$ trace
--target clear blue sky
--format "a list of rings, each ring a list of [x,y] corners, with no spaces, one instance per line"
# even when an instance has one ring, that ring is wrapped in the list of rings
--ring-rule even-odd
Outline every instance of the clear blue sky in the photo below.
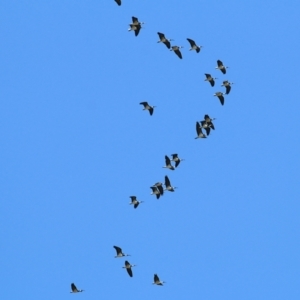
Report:
[[[0,83],[0,167],[1,173],[0,246],[0,272],[1,300],[20,299],[135,299],[276,300],[295,300],[300,298],[300,261],[299,114],[300,108],[298,91],[299,77],[299,1],[195,1],[154,1],[124,0],[120,8],[113,0],[89,1],[27,1],[3,0],[0,4]],[[195,122],[203,119],[204,113],[214,117],[216,130],[206,139],[196,139]],[[157,181],[163,181],[165,174],[178,189],[156,200],[149,187]],[[158,31],[175,40],[174,44],[184,46],[181,60],[158,41]],[[122,267],[126,259],[115,257],[114,245],[122,247],[123,251],[131,254],[129,261],[138,266],[133,269],[134,277],[130,278]],[[175,171],[163,169],[165,156],[176,152],[185,159]],[[225,105],[221,106],[214,93],[225,89],[220,86],[224,78],[234,82],[230,95],[225,97]],[[127,30],[133,15],[146,23],[137,38]],[[192,38],[203,47],[200,53],[190,52],[186,38]],[[139,104],[142,100],[157,106],[152,117]],[[135,210],[129,204],[131,194],[146,202]],[[226,75],[215,69],[217,59],[221,59],[229,68]],[[204,81],[204,73],[210,73],[218,79],[214,88]],[[71,281],[86,291],[78,295],[69,294]],[[162,287],[152,285],[154,272],[167,283]]]

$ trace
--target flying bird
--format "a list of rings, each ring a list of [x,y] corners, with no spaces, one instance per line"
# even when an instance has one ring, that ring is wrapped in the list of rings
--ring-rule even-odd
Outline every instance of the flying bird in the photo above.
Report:
[[[131,268],[137,265],[132,265],[127,261],[125,261],[125,266],[121,268],[125,268],[130,277],[133,277],[132,269]]]
[[[115,0],[116,3],[120,6],[121,6],[121,0]]]
[[[160,40],[156,43],[160,43],[160,42],[166,45],[166,46],[169,50],[171,46],[170,41],[172,41],[172,39],[167,39],[163,33],[157,32],[158,36],[159,34],[159,38]]]
[[[177,56],[181,59],[182,59],[182,55],[180,51],[180,48],[184,48],[181,46],[172,46],[170,50],[170,51],[174,51]]]
[[[199,53],[202,47],[203,46],[198,46],[195,42],[194,40],[187,38],[188,42],[189,42],[191,47],[190,50],[190,51],[192,50],[196,50],[197,53]]]
[[[224,96],[225,95],[221,92],[217,92],[213,95],[216,96],[219,98],[219,99],[222,105],[224,105],[224,99],[225,101]]]
[[[223,84],[220,86],[224,86],[226,89],[226,93],[224,94],[228,95],[230,92],[231,88],[231,84],[235,84],[232,82],[230,82],[226,80],[227,81],[223,81]]]
[[[181,161],[185,160],[184,159],[180,159],[178,156],[178,154],[171,154],[172,158],[172,159],[170,160],[175,162],[175,168],[177,168]]]
[[[174,192],[177,187],[172,187],[169,179],[168,176],[165,176],[165,186],[166,186],[165,190],[167,190],[171,192]]]
[[[196,127],[197,137],[194,139],[202,138],[206,138],[206,136],[202,131],[201,126],[199,122],[196,122]]]
[[[160,191],[159,191],[158,187],[154,186],[149,187],[153,190],[152,191],[151,195],[156,195],[156,198],[159,199],[161,195]]]
[[[215,85],[215,81],[214,80],[218,78],[214,78],[209,74],[205,73],[206,79],[203,81],[208,81],[212,87]]]
[[[174,166],[172,166],[170,159],[166,154],[165,157],[166,166],[162,167],[165,168],[167,168],[171,170],[175,170]]]
[[[117,258],[127,256],[131,256],[129,254],[125,254],[123,253],[121,248],[117,246],[112,246],[115,248],[117,255],[114,257]]]
[[[71,283],[71,290],[73,290],[69,293],[77,293],[85,291],[83,290],[78,290],[74,283]]]
[[[163,286],[163,283],[166,283],[164,281],[160,281],[160,280],[157,274],[154,274],[154,280],[153,284],[154,284],[158,285]]]
[[[141,102],[140,104],[144,106],[143,110],[148,110],[151,116],[153,114],[154,108],[156,106],[151,106],[147,103],[149,102]]]
[[[210,133],[210,129],[214,129],[212,130],[216,129],[214,128],[214,124],[212,122],[215,118],[214,119],[210,118],[207,114],[205,115],[204,116],[204,120],[200,122],[201,124],[201,128],[205,129],[207,137]]]
[[[139,23],[138,18],[134,17],[132,17],[132,23],[128,25],[131,27],[127,30],[129,31],[133,31],[135,32],[135,36],[138,36],[139,32],[142,27],[141,25],[145,23],[144,22],[140,22]]]
[[[139,204],[145,202],[143,201],[138,201],[136,198],[136,196],[130,196],[131,200],[131,202],[129,204],[134,206],[135,210],[139,205]]]
[[[229,66],[224,66],[222,62],[223,61],[217,60],[217,65],[219,65],[215,68],[218,69],[224,74],[226,74],[226,70],[228,67]]]
[[[164,192],[163,185],[161,182],[158,182],[153,185],[155,187],[157,187],[157,188],[162,196],[163,196]]]

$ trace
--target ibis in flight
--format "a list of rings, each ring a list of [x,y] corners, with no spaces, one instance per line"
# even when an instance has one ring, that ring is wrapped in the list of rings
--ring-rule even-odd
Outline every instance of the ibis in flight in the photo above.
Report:
[[[199,53],[202,47],[203,46],[198,46],[195,42],[194,40],[187,38],[188,42],[189,42],[191,47],[190,50],[190,51],[192,50],[196,50],[197,53]]]
[[[217,60],[217,65],[219,65],[215,68],[218,69],[224,74],[226,74],[226,70],[228,67],[229,66],[224,66],[222,62],[223,61]]]
[[[174,51],[177,56],[181,59],[182,59],[182,55],[180,51],[180,48],[183,48],[183,46],[172,46],[170,50],[170,51]]]
[[[175,170],[174,166],[172,166],[170,158],[166,155],[165,156],[166,167],[165,165],[163,168],[167,168],[171,170]]]
[[[145,23],[144,22],[140,22],[137,20],[139,19],[133,16],[132,19],[132,23],[128,25],[131,27],[127,30],[129,31],[133,31],[135,32],[135,36],[138,36],[139,32],[142,27],[141,25]]]
[[[159,38],[160,40],[156,43],[160,43],[160,42],[166,45],[166,46],[169,50],[171,46],[170,41],[172,41],[172,39],[167,39],[163,33],[157,32],[158,36],[159,34]]]
[[[131,200],[131,202],[129,204],[134,206],[135,210],[139,205],[139,204],[145,202],[143,201],[138,201],[136,197],[137,196],[130,196]]]
[[[218,78],[214,78],[209,74],[205,73],[206,79],[203,81],[208,81],[212,87],[215,85],[215,81],[214,80]]]
[[[147,103],[149,102],[141,102],[140,104],[144,106],[143,110],[148,110],[151,116],[153,114],[154,108],[156,106],[151,106]]]
[[[114,257],[117,258],[127,256],[131,256],[129,254],[125,254],[123,253],[121,248],[117,246],[112,246],[115,248],[117,255]]]
[[[151,186],[150,189],[151,187],[152,191],[151,195],[156,195],[156,198],[159,199],[161,195],[161,194],[157,186]]]
[[[160,280],[157,274],[154,274],[154,280],[153,284],[159,285],[162,286],[164,282],[165,284],[165,282]]]
[[[126,259],[125,264],[125,266],[121,268],[125,268],[130,277],[133,277],[132,269],[131,268],[137,265],[131,265]]]
[[[202,131],[201,126],[199,122],[196,122],[196,127],[197,137],[194,139],[202,138],[206,138],[206,136]]]
[[[71,283],[71,290],[73,290],[69,293],[77,293],[85,291],[83,290],[78,290],[74,283]]]
[[[231,88],[231,84],[233,84],[233,82],[230,82],[226,80],[227,81],[223,81],[223,84],[220,86],[224,86],[226,89],[226,93],[224,94],[228,95],[230,92]]]
[[[157,187],[161,195],[163,196],[164,192],[163,185],[161,182],[158,182],[153,185],[153,186]]]
[[[224,99],[225,101],[224,96],[225,95],[221,92],[217,92],[213,95],[216,96],[219,98],[219,99],[222,105],[224,105]]]
[[[167,190],[171,192],[174,192],[177,187],[172,187],[172,186],[168,177],[169,176],[165,176],[165,188],[166,186],[165,190]]]
[[[172,159],[170,160],[175,162],[175,168],[177,168],[181,161],[185,160],[184,159],[180,159],[178,156],[178,154],[171,154],[172,158]]]

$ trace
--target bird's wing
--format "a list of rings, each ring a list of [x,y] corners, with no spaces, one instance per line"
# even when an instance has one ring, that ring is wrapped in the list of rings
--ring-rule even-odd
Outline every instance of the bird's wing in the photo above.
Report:
[[[159,199],[161,194],[156,194],[156,198]]]
[[[218,60],[217,61],[218,67],[224,66],[223,65],[222,61]]]
[[[177,160],[175,163],[175,167],[177,168],[180,163],[180,160]]]
[[[221,68],[223,69],[220,69],[223,74],[226,74],[226,68]]]
[[[191,46],[192,48],[195,44],[195,41],[191,39],[187,38],[187,39]]]
[[[171,46],[170,41],[166,40],[165,40],[164,44],[166,45],[169,50]]]
[[[134,204],[134,208],[136,209],[138,207],[139,203],[140,202],[138,202]]]
[[[130,196],[130,197],[133,203],[134,200],[136,200],[136,196]]]
[[[157,186],[157,188],[159,191],[162,196],[164,192],[163,189],[162,185],[158,185],[160,186]]]
[[[73,282],[71,285],[71,289],[73,292],[77,292],[78,291],[77,288]]]
[[[210,123],[210,128],[214,130],[215,130],[214,124],[211,122]]]
[[[171,154],[172,158],[175,159],[178,157],[178,154]]]
[[[205,73],[206,78],[209,79],[211,78],[211,75],[207,73]]]
[[[172,164],[171,163],[169,157],[166,155],[165,154],[165,159],[166,165]]]
[[[158,278],[157,274],[154,274],[154,282],[159,282],[159,276]]]
[[[122,252],[122,249],[121,248],[117,246],[113,246],[115,249],[117,253],[118,254]]]
[[[134,29],[135,33],[135,36],[139,36],[138,35],[140,31],[141,27],[140,25],[137,25],[135,31]]]
[[[201,129],[199,122],[196,122],[196,130],[198,137],[201,132],[202,132]]]
[[[179,58],[182,59],[182,55],[179,49],[174,51]]]
[[[165,37],[165,35],[163,33],[157,32],[157,34],[158,34],[160,39],[166,38]]]
[[[197,53],[201,52],[200,51],[200,47],[197,47],[196,50]]]
[[[151,107],[150,106],[149,111],[150,115],[154,115],[153,114],[154,109]]]
[[[121,3],[121,0],[115,0],[115,1],[120,7]]]
[[[131,278],[132,277],[133,277],[132,269],[130,268],[126,268],[127,272]]]
[[[149,104],[146,102],[142,102],[139,104],[146,106]]]
[[[206,132],[207,137],[210,133],[210,127],[206,127],[204,128]]]
[[[219,96],[218,97],[222,105],[224,105],[224,99],[223,95]]]
[[[226,94],[229,94],[231,89],[231,87],[232,86],[228,85],[226,87]]]
[[[165,186],[171,186],[170,181],[168,177],[169,176],[165,176]]]
[[[133,24],[139,23],[138,20],[139,19],[133,16],[132,19]]]

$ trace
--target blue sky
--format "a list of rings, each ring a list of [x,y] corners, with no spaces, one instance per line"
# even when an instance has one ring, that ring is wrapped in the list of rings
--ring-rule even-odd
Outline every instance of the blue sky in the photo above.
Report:
[[[0,221],[1,299],[65,299],[73,297],[88,299],[202,299],[210,300],[229,299],[300,299],[299,187],[299,103],[297,89],[299,81],[299,2],[291,0],[287,2],[235,1],[152,1],[124,0],[121,8],[113,1],[11,1],[0,2],[0,76],[1,200]],[[204,113],[214,117],[216,130],[206,139],[196,139],[195,122],[203,119]],[[166,174],[177,188],[174,193],[168,192],[158,200],[150,194],[150,185],[163,180]],[[158,41],[158,31],[175,40],[173,44],[184,46],[181,60]],[[114,244],[133,256],[127,260],[138,266],[133,269],[134,277],[130,278],[122,267],[126,259],[115,257]],[[175,171],[163,169],[165,155],[176,153],[185,159]],[[230,95],[225,96],[225,105],[221,106],[214,93],[225,89],[219,85],[226,79],[234,82]],[[145,22],[138,37],[127,31],[132,15]],[[186,38],[192,38],[203,47],[200,53],[190,52]],[[152,117],[139,104],[142,100],[157,106]],[[129,204],[131,194],[146,202],[134,210]],[[215,69],[217,59],[221,59],[229,68],[226,75]],[[218,79],[214,88],[204,81],[204,73],[210,73]],[[86,291],[78,295],[69,294],[71,281]],[[167,283],[162,287],[151,285],[154,272]]]

